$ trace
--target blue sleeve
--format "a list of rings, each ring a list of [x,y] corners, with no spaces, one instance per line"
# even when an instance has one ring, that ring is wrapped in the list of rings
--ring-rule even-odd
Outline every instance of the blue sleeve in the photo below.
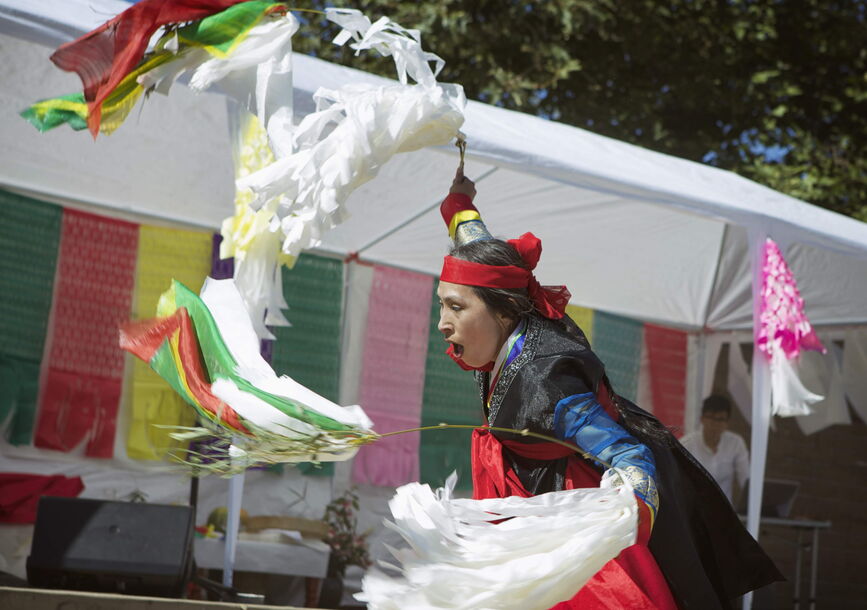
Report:
[[[560,439],[574,443],[592,457],[602,460],[625,473],[636,494],[649,508],[655,518],[659,502],[655,481],[656,475],[655,461],[652,453],[646,445],[640,443],[608,415],[592,392],[568,396],[557,403],[554,415],[554,433]]]

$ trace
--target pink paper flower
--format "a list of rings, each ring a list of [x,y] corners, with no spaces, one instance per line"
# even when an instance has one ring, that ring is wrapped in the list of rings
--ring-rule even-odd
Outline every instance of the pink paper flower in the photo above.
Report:
[[[826,353],[826,349],[816,335],[804,311],[804,303],[799,293],[795,279],[776,243],[767,237],[765,245],[760,313],[760,325],[756,338],[758,347],[770,360],[777,350],[781,350],[787,359],[797,358],[802,348]]]

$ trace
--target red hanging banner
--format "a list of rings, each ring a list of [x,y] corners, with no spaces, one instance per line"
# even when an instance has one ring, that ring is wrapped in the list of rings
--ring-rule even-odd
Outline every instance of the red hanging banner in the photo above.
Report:
[[[120,398],[125,355],[117,346],[118,327],[129,319],[134,284],[138,233],[138,225],[72,210],[64,210],[57,275],[49,339],[50,349],[40,395],[40,408],[35,440],[35,446],[69,452],[85,441],[85,454],[94,457],[112,457],[116,418]]]
[[[0,523],[30,524],[35,523],[39,499],[43,496],[76,497],[84,490],[84,484],[80,477],[68,477],[61,475],[41,475],[25,473],[5,473],[0,473],[0,487],[3,491],[0,501]]]
[[[668,427],[683,430],[685,422],[685,410],[687,363],[687,333],[677,330],[645,323],[644,337],[648,353],[651,389],[654,415]]]

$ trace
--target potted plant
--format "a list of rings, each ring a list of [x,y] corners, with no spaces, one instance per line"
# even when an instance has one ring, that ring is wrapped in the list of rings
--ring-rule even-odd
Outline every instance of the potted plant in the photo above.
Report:
[[[331,501],[326,507],[323,520],[328,526],[328,530],[323,540],[331,549],[327,577],[323,583],[319,604],[323,607],[338,607],[342,596],[343,580],[347,566],[357,565],[365,570],[371,563],[367,539],[370,532],[357,533],[357,512],[359,508],[358,496],[354,489],[350,489]]]

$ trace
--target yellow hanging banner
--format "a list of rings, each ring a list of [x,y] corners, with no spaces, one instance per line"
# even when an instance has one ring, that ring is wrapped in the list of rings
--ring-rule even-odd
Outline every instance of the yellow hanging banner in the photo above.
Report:
[[[594,315],[593,309],[583,307],[569,304],[566,308],[566,313],[581,329],[584,333],[588,341],[592,344],[593,315]]]
[[[135,302],[132,319],[154,318],[159,298],[174,278],[198,293],[211,268],[212,233],[150,226],[142,225],[139,236]],[[134,459],[161,460],[169,450],[179,447],[179,443],[169,437],[171,430],[156,425],[187,426],[194,424],[194,410],[188,405],[143,361],[134,359],[131,399],[131,421],[127,442],[127,456]]]

